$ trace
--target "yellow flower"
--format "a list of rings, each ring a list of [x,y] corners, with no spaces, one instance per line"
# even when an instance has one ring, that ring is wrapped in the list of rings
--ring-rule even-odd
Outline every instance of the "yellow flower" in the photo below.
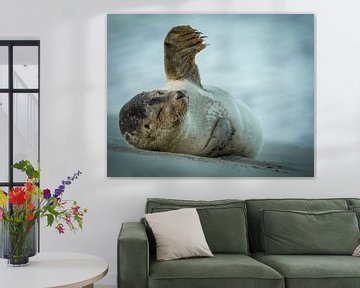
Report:
[[[5,193],[0,189],[0,206],[3,206],[7,204],[7,197]]]

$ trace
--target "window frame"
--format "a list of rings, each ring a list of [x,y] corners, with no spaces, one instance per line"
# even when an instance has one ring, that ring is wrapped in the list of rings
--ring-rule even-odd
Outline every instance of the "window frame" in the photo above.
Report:
[[[0,93],[6,93],[8,100],[8,138],[8,181],[0,182],[0,187],[7,187],[9,192],[13,186],[23,186],[26,182],[18,182],[14,181],[14,168],[11,167],[14,163],[14,104],[14,94],[19,93],[36,93],[38,96],[38,111],[37,115],[38,119],[38,140],[38,151],[37,160],[40,161],[40,40],[0,40],[0,47],[8,47],[8,53],[7,57],[8,61],[8,88],[0,88]],[[33,88],[19,89],[14,88],[14,69],[13,48],[19,46],[37,47],[38,51],[38,84],[37,88]]]

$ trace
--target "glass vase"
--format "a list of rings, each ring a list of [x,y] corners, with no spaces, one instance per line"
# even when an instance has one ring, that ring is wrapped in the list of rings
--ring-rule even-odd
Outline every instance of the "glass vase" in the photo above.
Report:
[[[29,261],[29,257],[36,255],[37,249],[37,225],[36,221],[32,226],[29,226],[29,222],[16,222],[0,221],[1,228],[0,257],[8,260],[8,266],[23,266],[28,265]]]

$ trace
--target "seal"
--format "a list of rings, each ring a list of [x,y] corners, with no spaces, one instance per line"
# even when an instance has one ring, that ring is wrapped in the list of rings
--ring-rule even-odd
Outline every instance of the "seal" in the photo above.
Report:
[[[122,107],[119,114],[119,125],[121,133],[129,144],[141,149],[168,152],[189,154],[201,156],[212,157],[227,155],[238,155],[246,157],[255,157],[262,146],[262,131],[258,120],[252,111],[246,105],[219,88],[210,86],[202,86],[200,78],[199,70],[195,62],[195,56],[207,46],[204,42],[205,36],[200,32],[187,25],[173,27],[166,36],[164,43],[164,60],[167,85],[162,89],[139,93],[135,96]]]

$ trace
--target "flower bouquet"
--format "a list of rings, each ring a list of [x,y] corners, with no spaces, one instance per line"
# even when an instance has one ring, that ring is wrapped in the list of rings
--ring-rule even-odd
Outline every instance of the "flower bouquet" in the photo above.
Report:
[[[39,218],[45,218],[47,222],[47,226],[55,228],[59,234],[65,233],[65,226],[71,231],[82,229],[83,219],[86,209],[82,209],[74,200],[70,202],[63,199],[63,193],[68,185],[69,185],[81,175],[80,170],[62,181],[60,185],[52,192],[48,189],[41,190],[38,185],[40,178],[40,168],[35,169],[28,160],[23,160],[13,165],[13,167],[20,170],[26,174],[28,178],[23,187],[12,187],[7,195],[0,187],[0,222],[1,226],[0,253],[0,257],[8,259],[8,264],[16,266],[28,264],[29,257],[36,255],[36,224]]]

